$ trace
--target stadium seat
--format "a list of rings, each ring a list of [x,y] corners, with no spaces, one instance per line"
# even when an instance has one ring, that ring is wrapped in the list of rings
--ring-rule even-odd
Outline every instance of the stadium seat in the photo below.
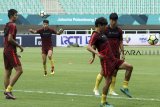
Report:
[[[68,14],[74,14],[76,12],[78,14],[86,14],[84,13],[91,14],[108,14],[112,12],[116,12],[120,14],[159,14],[160,10],[160,1],[158,0],[104,0],[106,1],[102,0],[97,1],[95,0],[59,0],[60,3],[64,9],[64,11]]]
[[[0,8],[0,12],[7,12],[8,9],[13,8],[17,9],[20,13],[27,13],[36,14],[43,10],[44,12],[46,9],[46,12],[49,11],[49,13],[53,13],[53,14],[57,13],[74,14],[109,14],[112,12],[116,12],[119,14],[159,14],[160,12],[160,0],[53,0],[55,1],[49,0],[0,0],[1,7]]]
[[[40,1],[41,0],[0,0],[1,7],[2,6],[4,6],[0,9],[1,11],[0,12],[8,12],[6,11],[12,8],[16,9],[16,11],[17,9],[19,13],[25,13],[23,14],[27,13],[36,14],[40,12],[42,10],[44,10],[44,8]]]

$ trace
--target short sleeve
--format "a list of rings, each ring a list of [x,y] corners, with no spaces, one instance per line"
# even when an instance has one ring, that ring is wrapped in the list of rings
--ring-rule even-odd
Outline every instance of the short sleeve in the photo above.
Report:
[[[16,29],[16,25],[14,24],[10,24],[9,29],[9,34],[14,35],[15,35]]]
[[[95,45],[95,41],[96,42],[98,38],[98,34],[95,32],[91,35],[91,39],[89,41],[90,46],[91,45]]]
[[[38,29],[37,32],[39,34],[41,34],[42,30],[43,29]]]

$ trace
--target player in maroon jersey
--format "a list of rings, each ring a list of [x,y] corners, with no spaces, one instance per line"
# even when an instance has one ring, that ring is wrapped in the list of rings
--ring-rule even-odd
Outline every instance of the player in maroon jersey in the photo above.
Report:
[[[106,99],[108,91],[112,78],[113,75],[115,71],[115,69],[125,69],[126,71],[125,80],[127,81],[126,85],[130,79],[133,68],[133,66],[122,60],[115,58],[115,57],[112,52],[107,36],[105,34],[107,22],[107,20],[103,17],[96,19],[95,24],[96,29],[95,30],[92,34],[91,38],[88,45],[87,50],[91,52],[92,54],[97,55],[100,59],[101,64],[102,68],[102,74],[106,81],[105,86],[104,85],[101,99],[101,107],[114,107],[108,103],[107,103]],[[124,88],[124,90],[127,94],[128,92],[128,96],[131,97],[131,94],[130,96],[128,88]],[[94,45],[98,51],[98,53],[93,47]]]
[[[123,60],[125,59],[124,54],[123,42],[122,31],[117,25],[118,15],[115,13],[111,13],[110,16],[110,25],[107,26],[106,29],[105,33],[107,37],[111,47],[113,53],[116,58],[120,59],[120,53],[121,55],[121,59]],[[109,94],[112,95],[119,95],[114,91],[115,87],[115,84],[116,80],[117,70],[115,70],[115,72],[112,77],[112,82],[110,86]],[[101,83],[103,76],[102,77],[101,73],[99,73],[96,78],[96,82],[95,85],[94,90],[93,90],[95,95],[99,95],[99,90],[98,92],[99,84]],[[126,87],[125,83],[127,82],[125,80],[124,83],[123,87]],[[91,63],[94,61],[94,58],[90,60],[93,60]],[[122,89],[121,91],[123,92]]]
[[[59,35],[63,33],[63,29],[60,29],[59,32],[57,32],[53,29],[49,28],[49,22],[48,20],[44,20],[43,23],[43,28],[37,30],[29,29],[30,32],[36,34],[40,34],[42,42],[42,54],[43,64],[44,72],[44,76],[47,76],[47,72],[46,65],[47,55],[49,59],[51,64],[51,74],[54,75],[54,64],[52,58],[53,49],[52,42],[52,38],[51,40],[52,34],[56,34]]]
[[[8,10],[8,12],[9,21],[6,25],[4,29],[4,50],[3,55],[4,59],[5,73],[4,85],[6,90],[5,91],[4,93],[6,97],[6,99],[15,99],[15,98],[12,93],[12,89],[16,82],[19,78],[23,72],[22,68],[21,63],[17,55],[17,52],[16,47],[20,48],[21,52],[23,52],[23,50],[22,46],[19,45],[16,41],[16,36],[17,30],[15,22],[16,21],[18,17],[17,14],[18,13],[15,9],[12,9]],[[11,76],[12,71],[13,67],[16,71],[16,72],[12,79],[10,78]]]

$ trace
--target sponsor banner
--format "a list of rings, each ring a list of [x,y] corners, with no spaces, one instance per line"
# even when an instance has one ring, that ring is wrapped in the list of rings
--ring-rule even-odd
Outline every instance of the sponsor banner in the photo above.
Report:
[[[72,34],[66,35],[68,34],[61,34],[63,35],[53,36],[52,37],[52,42],[53,46],[58,46],[67,47],[69,45],[75,44],[75,43],[80,45],[78,46],[84,46],[88,45],[91,35],[89,34]],[[146,45],[151,45],[148,42],[148,38],[152,35],[156,36],[159,40],[160,40],[160,35],[158,34],[124,34],[123,37],[123,44],[126,45],[137,45],[141,46]],[[41,38],[39,35],[17,35],[16,40],[19,44],[25,47],[38,47],[42,45]],[[0,35],[0,47],[3,47],[3,37],[4,36]],[[160,45],[160,41],[159,42],[155,45]]]
[[[16,39],[17,43],[18,43],[23,46],[26,47],[40,47],[42,45],[41,38],[39,35],[17,35]],[[56,46],[56,36],[53,35],[52,38],[52,42],[53,46]],[[0,35],[0,47],[3,47],[3,37],[4,36]]]
[[[88,43],[90,39],[91,35],[89,34],[75,34],[71,35],[73,34],[66,35],[68,34],[65,34],[57,36],[57,39],[56,46],[60,46],[65,47],[69,45],[75,44],[76,43],[80,45],[78,46],[84,46],[88,45]],[[123,44],[126,45],[140,45],[138,46],[151,45],[148,42],[148,38],[152,35],[156,36],[160,41],[160,39],[159,34],[124,34],[123,37]],[[160,45],[160,42],[159,42],[155,45]]]
[[[75,34],[71,35],[73,34],[67,35],[68,34],[64,34],[57,36],[57,41],[56,46],[60,46],[65,47],[69,45],[75,44],[76,43],[80,45],[78,46],[86,46],[88,43],[90,39],[90,36],[92,35],[88,34]]]
[[[46,19],[50,21],[50,25],[84,25],[94,25],[95,19],[97,19],[99,17],[103,17],[107,18],[108,21],[109,19],[109,14],[61,14],[57,15],[53,14],[46,15],[46,16],[42,18],[40,15],[36,14],[19,14],[16,23],[22,25],[42,25],[44,19]],[[131,14],[125,15],[119,14],[119,24],[122,25],[160,25],[160,15],[158,14],[143,14],[139,15]],[[0,25],[4,25],[5,24],[9,21],[7,13],[0,13]]]
[[[91,14],[81,15],[74,14],[72,15],[51,15],[51,16],[47,18],[50,22],[51,24],[56,25],[94,25],[95,20],[99,17],[103,17],[102,16],[106,18],[109,18],[109,15],[100,14],[96,14],[92,15]]]
[[[152,35],[157,37],[159,41],[160,39],[158,32],[157,34],[124,34],[123,37],[123,44],[126,45],[150,45],[148,42],[149,37]],[[160,42],[159,42],[155,45],[160,45]]]
[[[22,45],[22,37],[16,37],[16,42],[21,45]]]

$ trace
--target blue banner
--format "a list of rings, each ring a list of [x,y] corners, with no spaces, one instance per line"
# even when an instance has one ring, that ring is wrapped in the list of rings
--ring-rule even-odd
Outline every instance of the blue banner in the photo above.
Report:
[[[99,17],[103,17],[102,16],[108,19],[110,17],[107,15],[53,15],[49,17],[46,19],[50,20],[50,24],[51,23],[54,25],[94,25],[95,20]]]
[[[16,40],[18,43],[24,47],[40,47],[42,45],[41,38],[39,35],[17,35]],[[54,34],[52,37],[52,42],[53,46],[56,46],[56,37]],[[3,47],[3,39],[4,39],[2,35],[0,35],[0,47]]]
[[[53,15],[55,14],[50,15],[46,15],[46,17],[42,18],[41,16],[37,14],[38,15],[25,14],[21,14],[19,15],[18,16],[18,20],[16,22],[17,24],[28,25],[42,25],[42,23],[44,19],[48,19],[50,21],[50,25],[94,25],[95,19],[102,16],[108,19],[109,21],[109,15],[107,14],[85,14],[81,15],[76,14],[68,15]],[[131,15],[128,14],[124,15],[119,15],[119,21],[118,21],[120,25],[159,25],[160,23],[160,15],[149,15],[145,14],[139,15]],[[6,14],[0,14],[0,25],[3,25],[8,22],[8,15]]]
[[[75,44],[75,43],[79,45],[80,46],[84,46],[88,45],[91,35],[92,34],[74,34],[66,35],[68,34],[63,34],[58,36],[57,35],[56,46],[67,47],[69,45]]]

